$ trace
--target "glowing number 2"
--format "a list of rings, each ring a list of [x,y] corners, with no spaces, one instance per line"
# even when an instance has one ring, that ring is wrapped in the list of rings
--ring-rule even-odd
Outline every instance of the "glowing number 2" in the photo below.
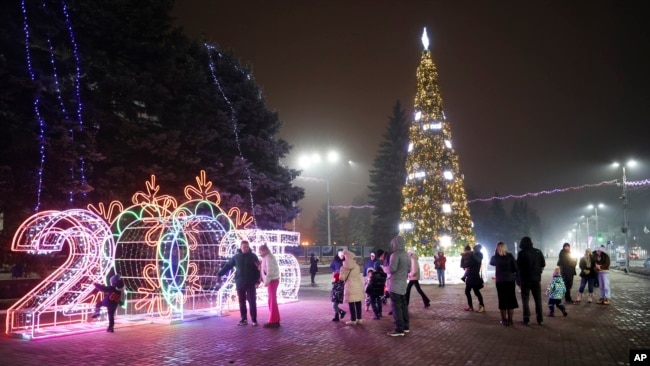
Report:
[[[7,312],[6,333],[20,333],[29,338],[40,338],[63,334],[42,331],[43,327],[85,322],[88,310],[92,305],[93,282],[103,282],[112,265],[115,247],[109,226],[104,219],[86,210],[74,209],[63,211],[46,211],[37,213],[26,220],[18,229],[12,242],[12,250],[36,253],[45,253],[60,252],[67,243],[69,252],[65,263],[46,278],[30,292],[14,304]],[[74,333],[73,329],[64,334]]]

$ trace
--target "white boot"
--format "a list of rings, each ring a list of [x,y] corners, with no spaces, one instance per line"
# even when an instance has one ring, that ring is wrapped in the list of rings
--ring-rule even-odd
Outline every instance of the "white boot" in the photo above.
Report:
[[[581,302],[582,297],[582,293],[578,293],[577,297],[575,302],[577,303]]]
[[[588,297],[588,303],[592,303],[593,299],[593,294],[590,293]]]

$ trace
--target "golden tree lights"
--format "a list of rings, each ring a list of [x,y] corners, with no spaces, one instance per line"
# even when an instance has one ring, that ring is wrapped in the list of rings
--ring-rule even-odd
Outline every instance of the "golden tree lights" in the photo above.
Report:
[[[428,39],[425,28],[423,36],[423,50],[420,64],[417,69],[417,90],[415,98],[415,108],[414,119],[409,131],[409,151],[406,161],[407,179],[402,191],[403,201],[401,216],[400,234],[404,237],[407,246],[415,248],[420,254],[430,255],[439,250],[457,252],[468,244],[473,245],[475,241],[463,178],[459,168],[458,156],[453,149],[450,126],[444,114],[442,101],[437,82],[437,71],[428,48]]]

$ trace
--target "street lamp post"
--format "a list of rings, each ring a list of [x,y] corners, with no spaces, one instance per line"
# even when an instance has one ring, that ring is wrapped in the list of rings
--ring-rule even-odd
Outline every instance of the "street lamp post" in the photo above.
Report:
[[[331,212],[330,214],[331,201],[330,176],[331,170],[329,166],[328,166],[325,180],[326,184],[326,196],[327,194],[326,203],[327,225],[327,244],[328,246],[332,245],[331,230]],[[315,163],[316,164],[320,163],[320,154],[314,154],[310,157],[302,156],[300,165],[304,167]],[[328,163],[332,164],[338,162],[338,154],[334,151],[330,151],[327,155]]]
[[[330,213],[331,199],[330,186],[329,171],[326,180],[327,203],[327,228],[328,246],[332,244],[331,237],[331,228]]]
[[[589,203],[588,208],[591,209],[593,208],[595,213],[595,222],[596,220],[595,227],[595,233],[596,239],[598,242],[599,234],[599,226],[598,211],[598,207],[602,208],[605,206],[601,203],[597,204],[598,205],[590,204]]]
[[[632,167],[636,165],[636,161],[631,160],[626,165],[621,165],[616,162],[614,163],[614,167],[622,166],[622,194],[621,198],[623,202],[623,225],[621,230],[624,235],[625,267],[625,273],[629,273],[629,259],[628,236],[628,223],[627,212],[628,208],[627,189],[626,171],[625,166]]]

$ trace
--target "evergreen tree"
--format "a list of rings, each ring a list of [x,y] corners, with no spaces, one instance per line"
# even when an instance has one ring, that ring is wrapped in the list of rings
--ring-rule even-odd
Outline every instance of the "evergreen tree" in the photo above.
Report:
[[[528,236],[534,239],[532,241],[541,241],[541,220],[535,211],[529,208],[527,202],[520,200],[516,200],[513,204],[510,215],[511,218],[513,234],[517,241],[524,236]],[[537,243],[541,245],[541,242]]]
[[[405,167],[408,143],[408,133],[409,123],[399,101],[396,101],[382,140],[379,146],[379,150],[373,164],[373,168],[370,170],[369,203],[374,206],[370,244],[373,246],[387,248],[390,241],[397,234],[400,220],[400,213],[402,198],[401,192],[406,176],[406,171]]]
[[[81,79],[74,74],[77,67],[67,23],[59,3],[27,4],[31,37],[27,45],[32,55],[31,62],[38,76],[32,81],[26,70],[25,41],[20,3],[4,2],[0,5],[1,33],[0,78],[7,88],[0,95],[0,121],[3,131],[0,137],[0,212],[5,212],[5,230],[12,230],[34,209],[40,168],[40,147],[46,149],[42,180],[41,209],[64,209],[70,207],[85,207],[86,202],[106,202],[116,199],[128,204],[133,193],[142,189],[151,174],[156,174],[162,190],[182,200],[184,188],[203,168],[222,195],[222,208],[227,209],[235,205],[255,215],[257,226],[264,229],[281,229],[297,215],[300,209],[293,204],[304,196],[303,188],[291,186],[298,172],[283,166],[279,162],[290,150],[289,143],[277,137],[281,124],[276,113],[267,110],[262,94],[248,68],[242,66],[232,54],[219,53],[210,66],[211,52],[202,44],[189,40],[180,29],[173,27],[170,15],[173,0],[144,0],[136,3],[117,0],[109,2],[69,2],[70,22],[74,31],[80,63]],[[79,104],[73,93],[79,80],[84,122],[83,128],[75,118]],[[41,139],[33,104],[37,98],[46,127]],[[52,70],[52,55],[59,75],[58,89]],[[81,160],[85,163],[85,184],[81,179]],[[215,83],[212,72],[218,76],[224,95]],[[48,41],[56,47],[50,52]],[[61,102],[68,108],[62,112]]]
[[[464,184],[464,179],[459,167],[458,157],[452,146],[451,127],[444,114],[442,100],[437,83],[437,71],[428,48],[428,41],[425,28],[423,39],[424,48],[417,72],[417,91],[415,99],[415,118],[410,127],[409,136],[410,140],[406,162],[407,179],[402,191],[404,199],[401,214],[401,229],[407,246],[415,247],[420,254],[431,255],[436,251],[449,246],[452,253],[457,253],[466,245],[475,243],[475,239]]]

